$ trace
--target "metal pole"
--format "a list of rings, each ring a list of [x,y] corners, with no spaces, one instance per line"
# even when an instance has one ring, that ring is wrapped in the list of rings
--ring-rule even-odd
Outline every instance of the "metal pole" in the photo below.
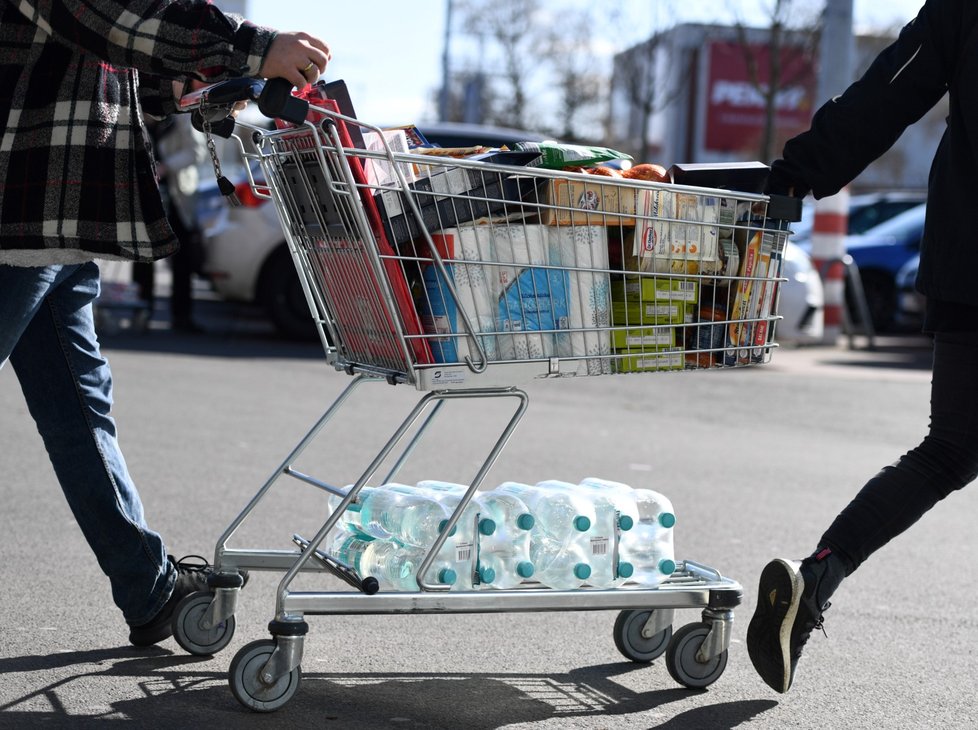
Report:
[[[450,52],[452,28],[453,0],[446,0],[445,21],[442,61],[442,84],[439,97],[439,121],[448,121],[449,111],[450,87],[451,76],[450,65]]]
[[[834,344],[842,330],[845,301],[844,267],[837,265],[845,255],[845,237],[848,225],[849,193],[846,188],[836,195],[816,202],[812,238],[812,257],[818,269],[822,272],[825,291],[824,331],[823,344]],[[842,93],[852,81],[853,57],[853,0],[826,0],[819,59],[818,100],[823,103]]]

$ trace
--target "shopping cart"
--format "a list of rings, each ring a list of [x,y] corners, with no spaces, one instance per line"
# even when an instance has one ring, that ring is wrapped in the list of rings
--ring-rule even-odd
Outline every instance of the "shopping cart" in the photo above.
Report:
[[[174,619],[174,637],[190,653],[208,655],[223,649],[231,639],[242,569],[282,571],[269,638],[246,644],[231,661],[229,683],[238,701],[257,711],[272,711],[284,705],[298,689],[307,615],[596,610],[620,610],[613,632],[616,647],[629,659],[647,663],[665,654],[668,671],[681,685],[699,689],[717,680],[726,666],[734,609],[741,602],[741,584],[689,559],[654,590],[626,583],[615,589],[554,590],[529,581],[512,590],[451,590],[428,575],[432,562],[516,428],[528,405],[527,393],[513,384],[535,379],[654,372],[695,372],[766,364],[774,350],[782,254],[795,202],[736,189],[743,182],[756,187],[756,170],[676,168],[667,184],[532,167],[532,152],[490,150],[472,160],[397,150],[404,139],[340,112],[333,100],[301,101],[277,82],[237,81],[218,85],[185,100],[206,132],[231,132],[220,107],[242,98],[253,98],[268,116],[281,120],[276,130],[238,125],[255,145],[240,151],[256,161],[263,177],[250,180],[255,194],[273,200],[329,364],[353,378],[225,531],[216,545],[210,591],[191,595],[180,604]],[[377,581],[340,562],[323,547],[364,486],[392,482],[444,405],[457,399],[491,399],[512,405],[512,412],[449,521],[417,570],[417,592],[377,592]],[[367,383],[405,384],[423,393],[350,487],[339,486],[294,468],[297,459]],[[311,538],[293,534],[294,550],[230,547],[236,532],[283,477],[322,490],[334,505],[326,520]],[[292,582],[304,571],[331,573],[351,589],[323,591],[295,590]],[[676,609],[700,609],[702,620],[671,630]]]

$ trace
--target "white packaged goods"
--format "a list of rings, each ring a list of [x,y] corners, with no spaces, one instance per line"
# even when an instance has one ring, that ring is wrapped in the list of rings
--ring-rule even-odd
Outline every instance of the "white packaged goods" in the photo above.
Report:
[[[437,251],[446,261],[446,270],[458,299],[452,297],[448,283],[434,264],[422,265],[423,292],[419,295],[417,305],[425,332],[445,336],[430,341],[436,362],[459,362],[467,355],[474,356],[464,325],[464,315],[468,318],[490,361],[537,359],[555,357],[575,359],[560,371],[567,374],[600,374],[610,372],[609,305],[609,275],[599,269],[608,269],[607,229],[603,227],[564,228],[501,222],[481,222],[443,230],[431,236]]]
[[[434,263],[422,265],[424,293],[418,300],[419,315],[425,332],[445,336],[429,340],[435,362],[462,362],[467,357],[478,360],[477,354],[470,338],[466,336],[463,316],[467,316],[476,333],[493,333],[496,329],[497,272],[491,265],[480,263],[492,260],[491,237],[487,231],[478,227],[467,227],[460,229],[451,229],[431,236],[438,253],[444,259],[455,262],[444,265],[457,296],[457,303],[445,279]],[[488,360],[498,360],[495,335],[487,334],[478,338]],[[418,253],[424,257],[429,253],[423,250]],[[469,261],[477,263],[458,263],[462,261]]]
[[[496,260],[504,264],[496,267],[498,278],[498,325],[501,332],[514,334],[500,334],[498,340],[500,360],[519,360],[546,358],[554,356],[555,330],[566,326],[567,308],[567,272],[554,269],[540,268],[549,265],[546,226],[514,226],[489,224],[492,229]]]
[[[385,160],[366,158],[366,173],[368,185],[372,188],[383,187],[398,187],[402,184],[395,171],[395,165],[404,177],[404,182],[408,184],[415,182],[417,178],[413,164],[404,162],[395,163]],[[410,152],[405,130],[385,130],[382,137],[375,132],[364,132],[363,137],[367,151],[386,153],[386,147],[394,154]]]
[[[588,358],[571,364],[561,371],[590,375],[608,374],[612,371],[610,357],[611,347],[608,329],[610,322],[609,300],[610,274],[600,271],[609,269],[607,228],[603,226],[546,227],[549,252],[549,264],[569,270],[566,332],[557,332],[556,351],[558,358]]]
[[[644,217],[637,224],[633,254],[638,257],[640,270],[665,273],[710,274],[722,273],[725,265],[718,245],[721,198],[710,196],[666,190],[646,190],[639,193],[639,214]]]

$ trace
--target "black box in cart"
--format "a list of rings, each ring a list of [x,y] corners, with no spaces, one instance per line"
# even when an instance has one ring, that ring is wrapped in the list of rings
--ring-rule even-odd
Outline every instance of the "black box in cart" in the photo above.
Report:
[[[547,182],[546,178],[519,175],[517,170],[513,174],[458,166],[444,166],[444,158],[434,158],[434,162],[441,163],[432,175],[422,178],[409,186],[414,200],[420,209],[422,229],[407,200],[405,192],[398,190],[381,190],[375,197],[388,236],[393,243],[401,244],[423,236],[423,229],[431,232],[453,227],[487,216],[518,211],[521,201],[533,201],[536,188]],[[525,166],[540,155],[532,152],[498,151],[472,157],[467,160],[516,167]]]

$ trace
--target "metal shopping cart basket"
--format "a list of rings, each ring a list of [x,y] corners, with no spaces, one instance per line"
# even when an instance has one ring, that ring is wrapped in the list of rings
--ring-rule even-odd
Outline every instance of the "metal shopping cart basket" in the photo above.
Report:
[[[726,180],[693,168],[675,168],[670,182],[656,183],[534,167],[532,152],[490,150],[479,157],[460,159],[396,150],[400,137],[341,113],[331,100],[301,101],[278,81],[225,82],[186,99],[205,131],[231,131],[214,108],[251,97],[268,116],[286,120],[276,130],[244,127],[255,149],[241,152],[257,161],[263,177],[251,179],[254,193],[273,200],[329,363],[353,378],[220,537],[209,590],[185,598],[174,616],[174,637],[190,653],[206,655],[223,649],[230,642],[242,569],[282,571],[269,638],[245,645],[232,660],[229,681],[234,695],[249,708],[268,712],[286,704],[298,687],[307,615],[594,610],[620,610],[613,632],[616,646],[629,659],[646,663],[664,654],[670,675],[688,688],[712,684],[725,669],[735,606],[741,601],[741,584],[691,560],[681,561],[673,575],[653,589],[627,584],[611,589],[554,590],[529,581],[512,590],[451,590],[427,576],[434,558],[509,439],[528,406],[527,392],[513,385],[537,378],[566,378],[631,373],[700,372],[769,362],[775,344],[781,259],[795,202],[737,190],[738,183],[753,182],[754,169]],[[339,519],[365,485],[387,483],[395,477],[442,406],[455,399],[508,399],[514,409],[454,513],[417,571],[417,591],[377,592],[377,581],[340,562],[324,548]],[[421,391],[420,399],[352,485],[343,488],[294,468],[295,461],[365,383],[404,384]],[[273,487],[286,477],[327,493],[335,507],[312,537],[293,536],[295,550],[230,547],[231,538]],[[299,572],[331,572],[352,589],[302,592],[291,585]],[[702,619],[672,632],[675,609],[700,609]],[[392,458],[395,466],[378,481],[379,466]]]

